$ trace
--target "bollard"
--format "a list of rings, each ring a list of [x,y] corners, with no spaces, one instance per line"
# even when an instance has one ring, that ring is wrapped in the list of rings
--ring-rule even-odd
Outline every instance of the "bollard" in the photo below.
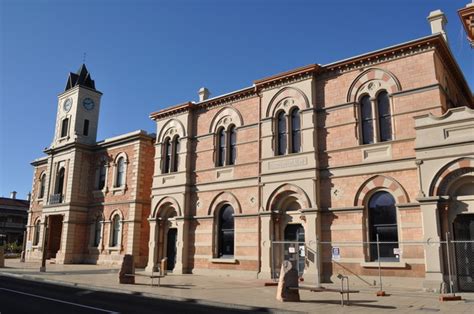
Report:
[[[160,267],[160,276],[164,276],[167,275],[167,257],[166,257],[162,259],[161,258]]]

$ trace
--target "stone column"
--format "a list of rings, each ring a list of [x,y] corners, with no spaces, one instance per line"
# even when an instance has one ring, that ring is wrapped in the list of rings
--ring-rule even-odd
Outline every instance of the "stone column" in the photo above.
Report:
[[[422,214],[423,228],[423,241],[428,243],[424,246],[425,264],[425,272],[426,270],[425,279],[423,285],[425,288],[437,290],[439,289],[443,280],[443,257],[441,244],[439,243],[441,239],[440,234],[441,227],[439,219],[438,206],[439,197],[429,197],[425,198],[418,198],[417,200],[420,204]]]
[[[157,252],[158,240],[158,233],[159,235],[158,228],[157,219],[155,218],[148,218],[148,220],[150,225],[149,250],[148,263],[146,269],[147,273],[148,272],[156,271],[156,267],[158,260]]]
[[[181,274],[186,272],[187,263],[188,257],[187,249],[188,243],[187,244],[188,238],[188,227],[189,221],[182,217],[176,217],[177,231],[176,255],[176,260],[174,269],[173,273],[177,274]]]
[[[272,217],[271,212],[260,213],[260,224],[261,228],[260,240],[260,248],[261,256],[260,271],[258,275],[258,278],[270,279],[272,271],[272,243],[271,231]]]
[[[304,224],[305,228],[305,242],[306,248],[305,255],[306,259],[304,274],[304,278],[306,283],[313,284],[320,284],[320,277],[321,261],[319,249],[317,242],[317,212],[314,210],[302,210],[303,219],[306,223]]]

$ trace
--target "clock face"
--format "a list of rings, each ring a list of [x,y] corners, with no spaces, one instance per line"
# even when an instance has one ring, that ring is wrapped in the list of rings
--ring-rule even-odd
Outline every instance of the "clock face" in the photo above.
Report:
[[[71,109],[73,101],[72,102],[72,98],[68,98],[64,101],[63,106],[63,108],[65,112],[69,112],[70,108]]]
[[[84,108],[87,110],[91,110],[93,109],[95,105],[93,100],[90,98],[85,98],[82,103]]]

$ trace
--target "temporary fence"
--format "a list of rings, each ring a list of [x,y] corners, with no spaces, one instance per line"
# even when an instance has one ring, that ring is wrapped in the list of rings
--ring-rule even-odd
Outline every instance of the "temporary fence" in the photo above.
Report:
[[[438,288],[441,292],[454,294],[459,291],[474,291],[474,240],[453,240],[448,232],[441,241],[378,241],[378,234],[375,241],[318,241],[309,243],[298,241],[272,241],[271,252],[271,257],[272,278],[278,281],[281,264],[284,260],[289,260],[302,277],[309,264],[314,263],[323,267],[321,277],[325,280],[329,274],[335,277],[340,273],[353,276],[366,284],[383,290],[383,284],[388,278],[397,276],[421,278],[425,273],[426,259],[437,259],[428,262],[435,263],[440,263],[441,271],[445,283]],[[411,272],[402,275],[403,271]],[[314,279],[319,283],[319,278]],[[308,256],[312,256],[310,261]]]

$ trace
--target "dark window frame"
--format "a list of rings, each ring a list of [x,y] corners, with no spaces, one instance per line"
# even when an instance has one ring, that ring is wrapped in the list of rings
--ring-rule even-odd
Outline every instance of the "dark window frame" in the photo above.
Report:
[[[291,148],[291,153],[299,153],[301,150],[301,120],[300,111],[298,107],[294,107],[296,108],[291,109],[289,119],[291,126],[290,125],[291,135],[291,140],[290,144]]]
[[[117,161],[116,168],[116,175],[115,180],[114,187],[121,187],[125,186],[125,165],[126,161],[124,156],[120,156]]]
[[[368,199],[367,206],[368,238],[370,243],[369,248],[369,257],[370,261],[378,261],[377,244],[377,233],[379,236],[380,260],[386,262],[397,262],[401,259],[394,254],[393,249],[399,247],[398,216],[395,199],[392,194],[385,190],[378,190],[371,195]],[[382,243],[384,242],[392,242],[390,243]]]
[[[61,138],[63,138],[67,136],[68,135],[69,123],[69,118],[67,117],[62,120],[61,129]]]
[[[288,150],[288,136],[287,132],[288,130],[288,126],[286,114],[282,109],[281,111],[277,112],[276,119],[276,132],[277,136],[276,143],[276,148],[277,155],[286,155]]]
[[[232,206],[228,204],[224,204],[219,210],[217,214],[217,258],[233,258],[235,254],[235,221],[234,216],[235,212]]]

